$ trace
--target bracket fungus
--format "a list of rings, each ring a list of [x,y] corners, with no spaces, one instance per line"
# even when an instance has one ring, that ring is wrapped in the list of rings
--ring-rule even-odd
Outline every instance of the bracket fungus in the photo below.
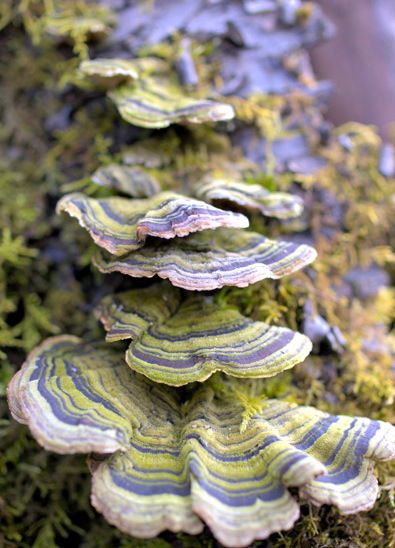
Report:
[[[102,273],[120,272],[133,277],[152,277],[156,275],[171,282],[175,286],[190,290],[207,291],[229,286],[244,287],[266,278],[277,279],[297,271],[316,259],[316,251],[308,245],[282,241],[275,241],[253,232],[241,231],[234,229],[218,229],[210,233],[204,232],[167,242],[153,241],[141,249],[119,258],[107,259],[100,255],[95,256],[94,262]]]
[[[195,194],[198,198],[211,203],[222,206],[227,203],[236,205],[248,210],[257,211],[266,216],[282,219],[288,219],[298,217],[303,212],[303,202],[301,198],[291,194],[280,192],[271,192],[257,184],[247,184],[242,182],[223,179],[211,179],[202,183],[197,186]]]
[[[114,525],[136,537],[152,537],[167,529],[195,534],[202,530],[202,520],[208,524],[216,538],[226,546],[247,546],[256,539],[264,539],[274,532],[291,528],[299,515],[299,504],[288,488],[297,487],[300,495],[316,505],[335,504],[343,514],[370,509],[378,496],[378,486],[373,471],[374,462],[395,458],[395,428],[385,422],[342,416],[332,416],[312,408],[277,400],[262,400],[261,410],[251,417],[244,429],[241,423],[242,407],[236,400],[217,397],[211,388],[204,384],[184,406],[179,391],[154,383],[132,372],[124,363],[122,352],[107,346],[88,344],[72,336],[59,336],[47,340],[30,355],[9,386],[9,401],[13,416],[21,422],[27,423],[38,442],[46,448],[61,453],[92,452],[99,454],[91,458],[92,484],[92,503]]]
[[[218,370],[235,377],[258,378],[271,377],[303,361],[311,351],[312,345],[306,336],[286,328],[270,326],[262,322],[255,322],[241,315],[237,310],[219,307],[211,298],[199,295],[187,298],[181,303],[179,292],[167,290],[165,300],[158,296],[164,288],[152,286],[152,295],[146,290],[143,296],[140,290],[131,290],[118,295],[107,297],[98,309],[98,315],[108,332],[108,340],[114,341],[127,338],[133,339],[126,354],[126,360],[131,368],[157,382],[178,386],[197,381],[202,382]]]
[[[106,341],[113,342],[128,339],[135,339],[145,332],[151,325],[165,321],[176,313],[181,303],[181,290],[165,282],[161,282],[142,289],[126,291],[105,297],[95,309],[96,316],[101,322],[106,332]]]
[[[139,80],[132,85],[124,85],[109,93],[109,97],[113,100],[122,118],[133,125],[150,128],[164,128],[174,123],[189,123],[198,124],[204,122],[228,121],[234,117],[233,106],[205,99],[196,99],[182,95],[178,90],[173,88],[169,85],[165,87],[152,80]]]
[[[130,149],[123,156],[124,165],[111,164],[100,168],[91,176],[94,182],[124,196],[94,198],[75,192],[60,199],[57,209],[75,217],[101,249],[93,261],[102,273],[120,272],[134,278],[160,278],[168,280],[138,288],[128,279],[130,290],[106,296],[94,310],[107,333],[105,342],[88,342],[67,334],[48,339],[31,353],[8,387],[9,406],[15,419],[27,425],[36,439],[44,448],[59,453],[91,453],[92,503],[110,522],[130,535],[150,539],[166,529],[196,534],[207,524],[218,541],[227,546],[241,547],[292,527],[299,515],[299,495],[316,505],[333,504],[344,514],[370,509],[379,494],[373,463],[395,458],[395,428],[381,421],[335,415],[260,394],[252,413],[246,418],[246,408],[235,387],[243,391],[249,379],[266,379],[292,368],[305,359],[313,347],[309,338],[297,331],[257,321],[204,293],[227,286],[244,287],[264,279],[280,279],[310,264],[318,255],[313,247],[289,241],[276,241],[259,233],[240,230],[249,226],[249,218],[231,208],[287,220],[301,215],[302,199],[284,192],[269,192],[260,185],[243,183],[244,167],[255,162],[240,162],[241,170],[221,169],[233,163],[232,151],[220,166],[215,165],[219,154],[200,166],[200,158],[208,158],[204,142],[196,163],[198,176],[188,178],[184,165],[193,154],[185,143],[183,162],[173,157],[174,148],[182,149],[182,137],[192,129],[177,128],[176,147],[155,151],[157,139],[143,129],[125,137]],[[195,124],[233,119],[235,112],[230,104],[203,99],[175,84],[176,78],[169,77],[171,63],[160,58],[138,58],[133,60],[100,58],[80,63],[79,76],[105,88],[125,121],[143,128],[166,128],[172,124]],[[309,22],[303,30],[289,22],[276,31],[278,16],[270,16],[267,23],[275,34],[276,44],[256,20],[244,15],[240,32],[229,24],[227,10],[240,12],[243,4],[206,8],[220,14],[220,34],[248,44],[251,51],[265,33],[267,43],[259,54],[273,75],[284,68],[283,56],[316,39]],[[265,120],[271,101],[245,116],[251,129],[255,112],[269,135],[259,135],[259,150],[264,138],[281,145],[284,134],[302,142],[300,160],[310,162],[305,135],[292,135],[294,119],[278,133]],[[173,161],[175,177],[160,179],[164,187],[177,187],[181,193],[163,191],[153,170],[171,166]],[[278,15],[281,2],[246,2],[247,11],[266,9]],[[200,30],[205,24],[197,10],[190,25]],[[236,180],[206,176],[217,173],[236,173]],[[288,43],[273,59],[276,46],[286,35]],[[294,157],[286,152],[283,159],[278,173]],[[147,138],[148,147],[134,141],[140,134]],[[228,392],[216,388],[217,378],[229,388]],[[179,2],[173,2],[172,13],[180,11]],[[255,75],[250,62],[243,71]],[[195,138],[200,143],[204,130]],[[152,8],[158,14],[160,2]]]
[[[128,60],[115,58],[104,59],[100,58],[82,62],[79,69],[80,75],[107,88],[113,88],[108,94],[124,120],[136,126],[150,128],[165,128],[174,123],[187,123],[198,124],[204,122],[214,122],[231,120],[234,116],[234,110],[231,105],[206,99],[198,99],[185,95],[180,87],[173,84],[163,76],[164,69],[163,62],[156,58],[152,58]]]
[[[137,57],[132,59],[116,58],[98,58],[82,61],[79,66],[78,73],[82,78],[90,80],[93,84],[97,84],[107,89],[111,89],[125,83],[141,79],[150,75],[161,76],[165,76],[169,69],[169,64],[165,61],[157,57]]]
[[[99,185],[107,187],[128,195],[134,198],[149,198],[160,192],[160,186],[158,182],[144,167],[138,166],[125,166],[117,164],[111,164],[97,169],[92,176],[92,181]]]
[[[176,237],[183,237],[193,232],[225,226],[242,228],[247,227],[249,223],[247,218],[241,214],[224,211],[200,201],[170,192],[164,192],[147,199],[137,200],[127,198],[113,197],[100,199],[90,198],[80,193],[73,193],[65,196],[58,202],[58,212],[64,211],[73,217],[76,217],[81,225],[88,230],[95,243],[115,255],[119,256],[140,248],[144,245],[147,236],[168,239]]]
[[[134,166],[144,166],[147,168],[161,168],[172,163],[174,158],[168,149],[162,146],[166,143],[158,137],[144,139],[136,142],[124,149],[122,155],[122,162],[127,165]]]
[[[114,59],[99,58],[92,60],[88,60],[82,61],[79,67],[79,71],[82,76],[92,79],[94,83],[108,87],[112,87],[129,80],[133,81],[139,78],[139,72],[138,67],[134,61],[122,59]]]

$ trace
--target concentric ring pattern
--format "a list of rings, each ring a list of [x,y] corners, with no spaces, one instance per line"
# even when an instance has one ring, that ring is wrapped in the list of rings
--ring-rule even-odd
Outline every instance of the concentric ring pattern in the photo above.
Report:
[[[256,539],[266,538],[270,533],[290,528],[299,515],[298,504],[287,488],[298,487],[300,494],[318,505],[327,503],[336,504],[342,513],[351,513],[368,509],[373,505],[378,493],[378,485],[373,473],[373,462],[395,457],[395,428],[381,421],[329,415],[310,407],[302,407],[279,400],[262,400],[262,409],[242,428],[242,407],[237,401],[218,399],[207,385],[198,390],[187,404],[181,405],[180,392],[149,381],[129,370],[123,362],[122,353],[107,346],[89,345],[73,337],[63,336],[49,339],[32,353],[9,387],[10,406],[15,419],[28,424],[34,436],[44,447],[62,453],[84,452],[113,453],[110,457],[96,457],[90,462],[93,475],[92,502],[111,523],[136,537],[151,537],[166,529],[196,533],[202,529],[201,519],[207,523],[218,540],[227,546],[246,546]]]
[[[80,193],[75,193],[64,196],[59,202],[57,208],[59,212],[64,211],[73,217],[76,217],[81,225],[88,230],[96,244],[104,248],[113,254],[119,256],[140,248],[144,245],[147,236],[168,239],[176,237],[183,237],[193,232],[221,227],[246,228],[249,223],[247,218],[240,214],[221,210],[198,200],[172,193],[160,193],[150,198],[140,200],[127,198],[115,197],[99,199],[90,198]]]
[[[277,279],[295,272],[314,261],[317,255],[315,249],[305,244],[299,245],[291,242],[275,241],[256,233],[231,229],[218,229],[213,232],[204,232],[169,242],[152,241],[143,248],[120,258],[108,259],[99,256],[95,257],[95,264],[103,273],[118,272],[135,277],[152,277],[156,275],[163,279],[167,279],[174,285],[188,290],[207,291],[227,286],[245,287],[266,278]]]
[[[180,300],[180,293],[164,283],[144,290],[133,290],[106,298],[98,309],[98,315],[108,332],[107,340],[133,339],[126,354],[126,360],[131,368],[157,382],[179,386],[195,381],[204,381],[218,370],[235,377],[256,378],[271,377],[302,362],[313,348],[311,342],[306,336],[286,328],[270,326],[262,322],[253,321],[241,315],[236,309],[218,307],[212,298],[199,295]]]

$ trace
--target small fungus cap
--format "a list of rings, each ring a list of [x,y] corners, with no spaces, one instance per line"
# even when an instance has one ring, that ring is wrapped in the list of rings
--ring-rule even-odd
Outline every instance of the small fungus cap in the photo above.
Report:
[[[97,58],[95,59],[82,61],[79,67],[79,71],[82,76],[92,79],[95,83],[109,88],[117,85],[123,82],[135,80],[139,78],[139,72],[137,63],[132,60],[114,58],[110,59],[104,58]]]
[[[224,179],[210,179],[196,186],[195,196],[210,203],[228,203],[253,211],[258,211],[266,216],[282,219],[290,219],[300,216],[303,210],[303,202],[301,198],[291,194],[280,192],[270,192],[258,184],[249,184],[241,182]]]
[[[138,166],[125,166],[117,164],[110,164],[96,170],[92,177],[92,181],[97,184],[105,187],[113,189],[128,195],[134,198],[149,198],[160,192],[160,184],[144,167]]]
[[[122,118],[133,125],[150,128],[165,128],[174,123],[182,124],[186,123],[195,124],[224,121],[234,119],[234,111],[232,106],[227,104],[204,99],[196,99],[182,94],[180,90],[169,85],[159,84],[154,79],[137,80],[133,85],[124,85],[109,93],[109,97],[113,100]]]

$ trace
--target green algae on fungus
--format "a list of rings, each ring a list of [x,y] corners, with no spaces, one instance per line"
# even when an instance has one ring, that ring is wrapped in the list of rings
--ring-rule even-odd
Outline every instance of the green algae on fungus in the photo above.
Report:
[[[241,214],[224,211],[200,201],[170,192],[164,192],[144,200],[115,197],[100,199],[94,199],[78,193],[67,195],[60,200],[57,207],[58,212],[64,211],[73,217],[77,218],[81,226],[87,229],[95,243],[115,255],[119,256],[143,247],[148,236],[165,239],[171,239],[177,237],[184,237],[194,232],[222,227],[233,227],[246,228],[249,223],[247,218]]]
[[[82,62],[79,69],[79,74],[86,78],[92,79],[95,83],[108,88],[113,88],[108,94],[109,98],[114,102],[122,118],[126,121],[134,125],[147,128],[165,128],[174,123],[182,123],[198,124],[206,122],[215,122],[231,120],[234,116],[234,111],[231,105],[210,100],[191,97],[185,94],[181,88],[159,74],[163,71],[163,64],[159,58],[130,60],[118,59],[96,59]],[[146,74],[160,72],[154,77]]]
[[[169,85],[165,87],[153,81],[146,79],[144,81],[140,80],[132,85],[125,85],[109,93],[109,97],[113,100],[122,118],[133,125],[149,128],[164,128],[174,123],[188,123],[197,124],[205,122],[215,122],[231,120],[234,116],[233,108],[229,105],[205,99],[196,99],[182,95],[177,89]]]
[[[120,272],[133,277],[145,277],[150,278],[156,275],[163,279],[168,279],[173,285],[192,291],[208,291],[226,286],[244,287],[266,278],[277,279],[291,274],[303,268],[315,260],[316,252],[313,247],[303,244],[299,245],[289,242],[272,240],[256,233],[234,229],[217,229],[211,233],[203,232],[166,242],[154,241],[138,250],[118,258],[106,258],[99,254],[95,256],[93,262],[102,273]]]
[[[9,402],[14,417],[21,422],[27,423],[37,440],[45,447],[60,453],[93,452],[113,455],[102,458],[92,457],[92,503],[112,523],[132,535],[145,538],[154,536],[167,529],[195,534],[202,530],[201,519],[208,524],[216,538],[227,546],[246,546],[256,539],[264,539],[273,532],[291,528],[299,515],[299,507],[287,488],[298,487],[300,494],[316,505],[335,504],[345,514],[370,509],[378,496],[378,486],[373,471],[373,461],[385,461],[395,457],[395,428],[384,422],[341,416],[331,416],[316,409],[274,400],[265,401],[261,411],[251,418],[246,428],[241,428],[242,411],[237,403],[218,399],[210,388],[204,386],[182,405],[179,392],[148,381],[130,371],[125,364],[122,353],[107,346],[89,344],[69,335],[49,339],[32,353],[9,387]]]
[[[229,375],[246,378],[260,378],[273,376],[303,361],[312,349],[310,340],[303,335],[285,328],[272,327],[261,322],[254,322],[234,310],[221,308],[208,297],[200,295],[187,298],[181,303],[179,291],[161,285],[143,290],[133,290],[106,298],[98,309],[98,315],[108,332],[108,340],[114,341],[127,338],[133,338],[126,355],[126,360],[131,368],[154,381],[176,386],[181,386],[194,381],[204,381],[217,371],[221,371]],[[165,298],[157,296],[166,289]]]

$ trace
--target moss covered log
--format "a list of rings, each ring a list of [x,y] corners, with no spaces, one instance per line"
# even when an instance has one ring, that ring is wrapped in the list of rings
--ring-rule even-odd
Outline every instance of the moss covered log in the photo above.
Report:
[[[178,32],[170,34],[158,6],[119,4],[118,20],[108,8],[82,2],[5,2],[1,12],[0,57],[3,93],[0,102],[3,121],[1,135],[0,348],[0,543],[7,547],[119,546],[126,547],[215,546],[217,542],[186,504],[182,507],[196,536],[166,531],[154,540],[135,539],[108,524],[90,505],[91,478],[83,455],[58,456],[39,449],[26,428],[11,419],[5,397],[6,387],[30,351],[45,338],[62,341],[61,332],[85,339],[95,349],[113,354],[124,367],[98,371],[108,389],[110,376],[121,392],[135,373],[122,361],[126,349],[131,363],[142,372],[152,363],[162,376],[165,358],[191,365],[194,376],[203,362],[224,370],[242,366],[228,360],[240,343],[253,368],[265,357],[254,353],[254,339],[278,333],[277,343],[285,333],[313,341],[313,352],[303,363],[296,365],[307,353],[286,340],[291,351],[301,351],[295,367],[270,378],[236,380],[218,372],[201,386],[148,388],[149,394],[161,393],[167,444],[162,450],[172,453],[178,431],[202,436],[199,450],[189,440],[180,452],[193,454],[188,473],[201,479],[194,487],[195,499],[213,504],[207,484],[220,481],[200,449],[218,450],[219,438],[210,437],[212,417],[225,416],[240,445],[226,448],[231,453],[250,446],[252,432],[262,441],[262,425],[276,407],[302,413],[304,429],[308,417],[326,440],[321,423],[336,417],[351,435],[334,462],[364,473],[352,456],[363,428],[376,428],[372,444],[358,449],[360,456],[389,457],[378,438],[382,422],[394,422],[393,334],[393,231],[395,178],[383,166],[383,145],[373,128],[355,124],[330,129],[321,115],[319,97],[324,89],[307,66],[304,47],[329,34],[330,26],[308,1],[295,12],[278,11],[276,1],[265,15],[253,13],[253,2],[235,3],[224,10],[214,4],[201,13],[191,5],[178,11],[170,1],[167,9]],[[250,228],[263,241],[287,240],[289,249],[318,249],[318,259],[307,269],[278,280],[263,280],[244,288],[226,286],[211,295],[194,294],[189,303],[183,291],[117,274],[101,274],[91,263],[97,252],[88,234],[65,216],[55,216],[55,204],[64,193],[82,193],[95,203],[117,200],[150,200],[158,192],[187,194],[192,203],[210,202],[203,216],[219,210],[224,219],[249,218]],[[379,487],[372,478],[372,466],[363,459],[363,466],[367,466],[370,498],[364,493],[359,509],[376,506],[351,518],[324,504],[337,497],[323,495],[317,479],[295,491],[296,481],[280,482],[290,524],[300,515],[292,530],[274,534],[257,547],[392,546],[395,541],[393,463],[378,464]],[[77,68],[89,58],[121,57],[139,59],[133,73],[118,73],[109,95],[128,78],[156,78],[179,96],[192,97],[196,105],[208,98],[235,112],[235,121],[191,126],[185,116],[169,129],[140,128],[123,121],[106,96],[107,86]],[[94,504],[112,523],[121,524],[113,514],[123,491],[113,491],[114,500],[105,507],[102,489],[108,492],[108,468],[123,474],[131,470],[116,454],[108,461],[96,454],[89,458],[94,475]],[[223,527],[223,505],[212,516],[199,513],[219,539],[228,544],[237,537]],[[139,452],[159,443],[148,431],[139,433],[142,445],[124,453],[136,465]],[[298,456],[323,471],[319,446],[310,453],[306,439],[304,448],[297,446]],[[37,392],[25,385],[22,411],[15,402],[12,412],[21,418]],[[269,533],[262,503],[260,524],[248,529],[258,538]],[[250,17],[265,17],[264,39],[259,41]],[[141,390],[134,399],[136,411],[132,422],[124,421],[124,433],[142,412]],[[289,457],[296,458],[297,430],[287,438]],[[194,340],[184,351],[177,339],[181,324],[184,338]],[[111,343],[103,343],[104,333],[94,316],[101,318]],[[88,375],[94,401],[98,401],[93,373]],[[187,325],[193,314],[199,315],[200,340],[194,323]],[[273,431],[285,435],[287,424],[273,424]],[[153,22],[163,19],[159,34],[152,34]],[[138,15],[142,31],[137,37],[133,25]],[[184,243],[197,237],[173,235]],[[281,369],[275,354],[270,354],[271,364]],[[164,309],[161,300],[168,290],[171,294]],[[154,384],[141,375],[139,382],[150,387]],[[145,291],[153,298],[138,304]],[[341,443],[341,430],[330,441]],[[127,14],[131,28],[120,25]],[[163,217],[153,215],[163,231]],[[180,410],[170,395],[183,401]],[[237,23],[236,30],[225,23],[227,19]],[[338,507],[350,510],[345,498]],[[43,424],[51,424],[47,408]],[[152,527],[149,537],[163,529]],[[270,475],[262,475],[260,489]],[[252,70],[260,59],[260,71]],[[233,477],[228,468],[225,481]]]

